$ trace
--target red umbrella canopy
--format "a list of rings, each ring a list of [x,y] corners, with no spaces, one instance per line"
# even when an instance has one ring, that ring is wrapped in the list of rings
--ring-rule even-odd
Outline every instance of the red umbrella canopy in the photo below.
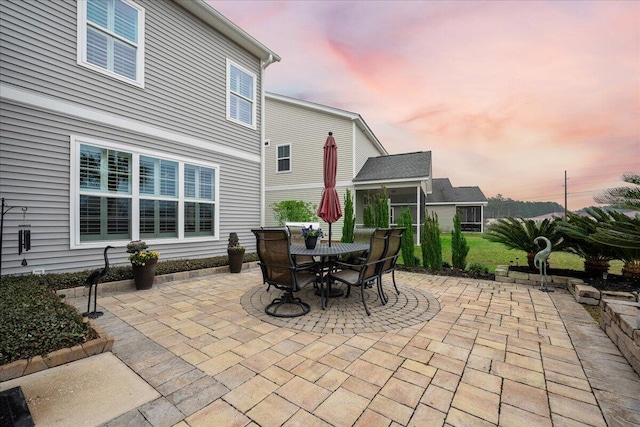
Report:
[[[342,211],[338,194],[335,188],[336,182],[337,160],[337,145],[330,131],[324,146],[324,189],[322,193],[320,204],[318,210],[318,216],[330,224],[337,221],[342,215]]]

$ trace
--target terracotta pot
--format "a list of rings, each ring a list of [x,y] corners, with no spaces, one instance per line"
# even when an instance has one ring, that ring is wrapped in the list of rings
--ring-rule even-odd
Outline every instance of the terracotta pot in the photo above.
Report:
[[[228,254],[229,268],[231,273],[240,273],[242,268],[244,253],[244,249],[242,250],[228,250]]]
[[[307,249],[315,249],[317,242],[318,236],[310,236],[305,239],[305,245]]]
[[[132,265],[135,284],[137,290],[141,290],[150,289],[154,282],[157,263],[157,259],[147,262],[145,266],[136,265]]]

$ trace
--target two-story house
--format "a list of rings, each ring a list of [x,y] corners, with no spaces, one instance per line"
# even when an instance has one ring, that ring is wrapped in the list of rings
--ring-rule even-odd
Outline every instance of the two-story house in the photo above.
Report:
[[[433,179],[432,174],[432,151],[404,153],[389,155],[386,150],[359,114],[323,105],[271,93],[266,93],[266,146],[265,157],[266,225],[277,225],[273,212],[273,205],[284,200],[300,200],[318,205],[323,187],[323,146],[328,132],[332,131],[338,146],[337,189],[343,206],[347,189],[352,193],[357,226],[362,225],[364,208],[384,188],[387,194],[391,224],[395,224],[402,210],[408,208],[414,221],[415,240],[419,242],[420,228],[426,210],[440,214],[440,226],[443,231],[451,230],[455,213],[461,214],[465,231],[482,231],[483,206],[487,205],[486,199],[478,187],[452,187],[449,179]],[[344,221],[342,217],[333,227],[332,239],[340,240]],[[326,223],[320,225],[326,229]]]
[[[135,0],[67,0],[45,1],[1,0],[0,9],[0,193],[7,203],[2,246],[2,274],[79,270],[100,265],[104,246],[116,246],[110,253],[112,263],[126,263],[125,245],[132,240],[143,239],[165,259],[224,255],[229,232],[236,232],[250,251],[255,241],[249,230],[259,224],[264,215],[262,156],[264,148],[264,77],[267,66],[280,58],[202,0],[179,1]],[[31,251],[18,255],[18,226],[30,225]],[[27,207],[24,218],[20,207]]]
[[[285,200],[301,200],[318,205],[324,187],[323,176],[323,147],[329,132],[332,132],[337,144],[338,160],[336,179],[336,189],[343,204],[347,189],[353,190],[353,179],[369,157],[380,156],[388,153],[359,114],[297,99],[271,93],[266,93],[266,108],[267,112],[266,125],[265,177],[266,225],[271,226],[277,225],[273,212],[273,204]],[[339,240],[342,232],[343,217],[332,226],[332,238]],[[321,223],[322,228],[326,231],[326,224]]]

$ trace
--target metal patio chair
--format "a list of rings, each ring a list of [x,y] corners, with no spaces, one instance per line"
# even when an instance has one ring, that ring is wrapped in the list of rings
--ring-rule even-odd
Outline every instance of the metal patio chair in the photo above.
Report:
[[[304,286],[314,282],[318,276],[310,270],[310,265],[298,266],[291,255],[290,250],[290,236],[286,228],[276,229],[271,229],[251,229],[256,237],[256,247],[264,283],[283,291],[282,295],[274,299],[265,308],[265,313],[277,317],[295,317],[307,314],[310,310],[310,306],[299,298],[294,296],[294,292],[301,290]]]
[[[392,281],[396,292],[399,296],[400,293],[397,287],[395,279],[395,267],[400,253],[402,237],[403,234],[406,230],[406,228],[393,228],[388,231],[387,242],[385,253],[383,256],[383,262],[380,271],[380,279],[382,282],[382,276],[388,273],[392,273]],[[380,296],[384,305],[388,300],[384,293],[384,289],[380,286],[381,291]]]
[[[360,287],[362,301],[367,315],[370,315],[370,311],[367,306],[365,299],[365,288],[376,283],[378,293],[381,298],[380,270],[386,248],[389,229],[375,229],[371,235],[370,240],[370,246],[365,259],[361,262],[356,264],[340,262],[336,262],[335,266],[338,270],[329,273],[328,280],[341,282],[347,285],[347,290],[346,297],[349,297],[352,286]]]

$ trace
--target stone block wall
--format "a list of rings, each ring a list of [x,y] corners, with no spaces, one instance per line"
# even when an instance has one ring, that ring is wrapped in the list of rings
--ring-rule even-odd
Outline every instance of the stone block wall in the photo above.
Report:
[[[640,375],[640,329],[638,329],[638,316],[640,316],[640,303],[621,300],[602,299],[600,304],[601,310],[601,327],[629,362],[635,371]]]

